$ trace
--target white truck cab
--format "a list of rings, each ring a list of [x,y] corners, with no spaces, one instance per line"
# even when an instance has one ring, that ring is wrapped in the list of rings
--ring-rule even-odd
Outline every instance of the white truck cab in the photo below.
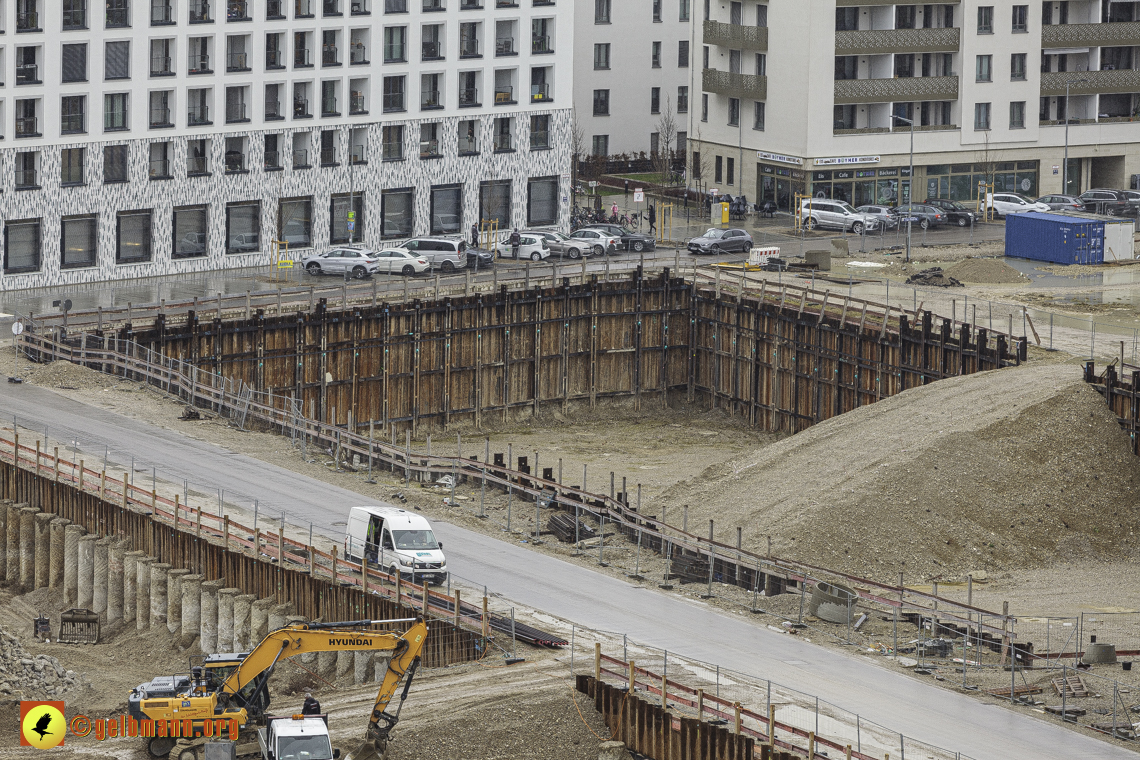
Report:
[[[394,507],[365,507],[351,508],[347,522],[344,555],[352,561],[358,561],[365,556],[369,563],[393,574],[398,573],[416,583],[425,581],[437,585],[447,581],[448,573],[442,544],[437,541],[429,521],[421,515]]]
[[[340,756],[340,750],[332,748],[327,725],[327,715],[299,715],[267,717],[265,727],[258,729],[257,735],[262,760],[337,760]]]

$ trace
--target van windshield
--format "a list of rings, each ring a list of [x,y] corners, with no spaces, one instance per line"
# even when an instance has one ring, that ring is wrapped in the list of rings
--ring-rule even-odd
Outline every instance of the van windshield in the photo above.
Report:
[[[432,530],[391,530],[395,543],[397,549],[414,550],[412,549],[435,550],[439,547]]]

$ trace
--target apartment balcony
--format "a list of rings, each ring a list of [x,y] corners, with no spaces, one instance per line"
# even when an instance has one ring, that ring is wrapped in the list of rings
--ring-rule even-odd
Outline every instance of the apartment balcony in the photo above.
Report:
[[[37,117],[18,117],[15,121],[15,131],[16,137],[36,137],[40,136],[38,121]]]
[[[495,105],[512,105],[517,103],[514,93],[513,87],[508,85],[496,85],[495,90]]]
[[[836,0],[836,7],[881,6],[892,6],[898,4],[896,0]],[[940,4],[953,5],[961,4],[961,0],[941,0]]]
[[[836,31],[835,36],[835,55],[839,56],[902,53],[957,52],[960,47],[961,29],[952,27],[951,28],[926,28],[878,30]]]
[[[894,132],[899,133],[909,133],[910,127],[900,122],[899,126],[893,128],[889,127],[833,128],[833,134],[837,136],[846,135],[883,134]],[[922,132],[951,131],[960,129],[959,125],[949,124],[940,124],[938,125],[919,125],[914,128],[915,133]]]
[[[1042,48],[1046,49],[1079,47],[1122,46],[1140,46],[1140,22],[1113,22],[1109,23],[1048,25],[1042,27]]]
[[[768,50],[768,27],[747,26],[736,24],[729,24],[713,21],[704,21],[703,42],[708,45],[717,45],[734,49],[764,52]]]
[[[188,126],[212,125],[209,115],[209,110],[207,106],[202,105],[200,106],[192,106],[188,108],[187,122]]]
[[[834,104],[877,103],[932,101],[952,101],[958,99],[959,81],[958,76],[945,76],[941,77],[924,77],[840,80],[834,82]]]
[[[295,169],[306,168],[310,168],[308,153],[308,150],[304,149],[293,149],[292,166]]]
[[[767,99],[767,76],[742,74],[721,71],[714,69],[704,69],[702,82],[703,91],[723,94],[743,99],[762,101]]]
[[[366,108],[365,99],[363,92],[352,92],[350,95],[350,115],[366,115],[368,112]]]
[[[1140,69],[1121,69],[1117,70],[1071,72],[1041,72],[1041,96],[1066,95],[1066,82],[1070,82],[1069,95],[1080,95],[1124,93],[1133,93],[1140,92]],[[1109,27],[1114,24],[1104,24]]]

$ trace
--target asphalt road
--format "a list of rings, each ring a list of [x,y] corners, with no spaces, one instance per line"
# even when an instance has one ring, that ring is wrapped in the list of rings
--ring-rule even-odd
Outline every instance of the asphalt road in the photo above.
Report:
[[[1050,722],[959,695],[888,670],[864,658],[847,656],[767,629],[655,589],[640,587],[521,547],[448,524],[435,525],[446,546],[450,566],[458,575],[484,583],[507,599],[595,628],[624,632],[637,641],[799,689],[908,736],[984,760],[1084,760],[1137,757],[1127,749],[1079,735]],[[213,484],[226,490],[227,501],[250,503],[254,497],[288,510],[298,520],[312,521],[325,535],[339,537],[332,523],[345,518],[349,506],[360,503],[359,495],[188,437],[61,397],[40,387],[0,385],[0,413],[5,419],[38,420],[38,426],[77,437],[85,451],[99,451],[105,446],[143,461],[161,462],[160,477]]]

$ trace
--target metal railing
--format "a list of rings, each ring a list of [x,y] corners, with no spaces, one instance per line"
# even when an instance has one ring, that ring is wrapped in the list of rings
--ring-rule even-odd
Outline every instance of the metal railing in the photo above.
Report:
[[[107,8],[106,13],[106,28],[120,28],[130,26],[129,12],[129,8]]]
[[[306,48],[299,48],[294,51],[294,67],[307,67],[312,65],[310,57],[310,50]]]
[[[551,38],[548,36],[534,36],[532,39],[532,54],[542,54],[553,53],[554,51],[551,45]]]
[[[190,155],[187,159],[187,174],[206,174],[208,166],[208,159],[206,155],[196,156]]]
[[[459,93],[459,107],[471,107],[479,105],[478,88],[460,88]]]
[[[17,117],[15,125],[15,133],[17,137],[34,136],[39,135],[38,121],[38,117]]]
[[[426,41],[422,43],[422,60],[438,60],[443,58],[443,51],[442,44],[438,41]]]
[[[300,18],[309,17],[313,16],[311,4],[310,0],[295,0],[295,17]]]
[[[227,122],[240,122],[248,120],[247,111],[247,104],[243,102],[238,103],[229,103],[226,107],[226,118]]]
[[[61,116],[61,133],[68,134],[81,133],[85,131],[85,114],[80,113],[78,114],[65,114]]]
[[[356,164],[366,163],[366,152],[365,145],[355,144],[351,146],[350,157],[351,163]]]
[[[20,188],[38,187],[38,172],[33,169],[27,169],[19,170],[15,170],[15,187]]]
[[[478,153],[478,145],[477,138],[468,136],[461,136],[458,140],[458,153],[461,155],[472,155]]]
[[[387,141],[382,143],[382,158],[385,160],[399,160],[403,158],[404,150],[404,145],[402,141]]]
[[[350,46],[350,64],[366,64],[369,62],[367,56],[367,47],[362,43],[352,43]]]
[[[438,140],[420,140],[420,154],[421,158],[435,157],[440,155],[439,143]]]
[[[266,69],[281,69],[285,68],[283,52],[278,49],[266,49],[266,61],[265,63]]]
[[[496,37],[496,56],[503,56],[516,55],[515,42],[514,37]]]
[[[337,153],[335,148],[322,148],[320,151],[320,162],[322,166],[337,165]]]
[[[460,39],[459,58],[464,58],[481,57],[479,41],[477,38],[465,38]]]
[[[510,104],[515,102],[514,96],[513,87],[508,85],[497,85],[495,89],[495,104]]]
[[[405,111],[405,98],[404,93],[400,93],[385,93],[383,96],[383,108],[384,112]]]
[[[337,105],[337,99],[334,97],[324,97],[321,101],[321,111],[323,116],[339,115],[339,111]]]
[[[350,95],[350,114],[358,115],[367,113],[364,92],[352,92]]]
[[[188,63],[188,73],[194,74],[199,73],[209,73],[211,72],[209,55],[190,55]]]
[[[340,9],[340,5],[339,0],[324,0],[322,6],[322,12],[324,16],[339,16],[344,15]]]
[[[442,108],[443,104],[441,99],[439,90],[428,90],[421,92],[421,109],[425,110]]]
[[[309,167],[309,151],[306,149],[293,149],[292,164],[293,168]]]
[[[512,136],[508,133],[502,133],[496,132],[494,136],[494,152],[507,152],[513,150],[513,145]]]
[[[402,43],[384,44],[384,58],[385,62],[402,62],[406,60],[405,45]]]
[[[225,164],[225,171],[228,173],[240,173],[246,171],[246,154],[239,152],[227,151],[224,158]]]
[[[263,164],[265,169],[275,169],[280,168],[280,151],[274,150],[265,150],[264,155]]]
[[[189,22],[194,23],[208,22],[212,21],[210,3],[206,0],[196,0],[190,4],[189,11]]]
[[[531,94],[532,102],[544,102],[552,99],[548,85],[544,83],[545,84],[531,84]]]
[[[444,0],[423,0],[422,9],[424,11],[441,11],[445,10],[445,5]]]
[[[285,18],[282,0],[267,0],[266,13],[267,18],[276,19]]]
[[[17,32],[39,30],[39,14],[33,10],[28,12],[18,12],[16,15],[16,28]]]
[[[280,99],[267,99],[265,102],[265,118],[278,118],[282,116],[280,109]]]
[[[151,66],[150,75],[157,76],[169,75],[173,73],[172,68],[172,58],[169,56],[151,56]]]
[[[550,135],[548,130],[532,130],[530,134],[530,145],[531,149],[542,148],[546,148],[550,147]]]
[[[294,117],[307,117],[311,116],[309,109],[309,101],[305,98],[299,99],[295,98],[293,102],[293,111]]]
[[[207,105],[199,105],[195,106],[189,106],[188,111],[187,121],[190,126],[209,124],[209,109]]]
[[[234,21],[250,20],[248,3],[243,0],[228,0],[227,5],[227,21]]]
[[[331,66],[340,65],[338,47],[334,45],[323,45],[322,50],[322,66]]]
[[[40,84],[38,64],[26,64],[21,64],[16,67],[16,84]]]
[[[385,0],[385,13],[403,13],[407,12],[407,0]]]
[[[170,115],[170,109],[167,105],[162,107],[152,107],[150,110],[150,118],[149,123],[151,127],[162,126],[172,126]]]
[[[249,69],[247,60],[247,56],[245,52],[230,52],[227,57],[227,71],[244,71]]]
[[[62,24],[64,29],[82,29],[87,27],[87,8],[85,4],[82,4],[77,7],[65,8],[62,14]]]
[[[149,161],[149,176],[153,178],[163,178],[171,176],[170,167],[170,163],[168,159],[153,159]]]

